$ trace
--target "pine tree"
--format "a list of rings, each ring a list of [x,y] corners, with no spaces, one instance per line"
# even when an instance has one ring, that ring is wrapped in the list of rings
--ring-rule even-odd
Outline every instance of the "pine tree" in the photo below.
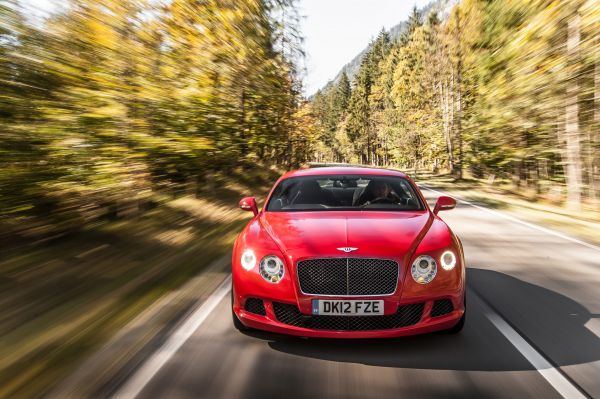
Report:
[[[356,78],[355,83],[349,103],[349,117],[347,125],[348,136],[352,142],[354,142],[356,151],[361,161],[367,164],[372,163],[372,158],[373,140],[370,123],[370,104],[369,99],[373,82],[371,69],[373,65],[368,55],[363,58],[360,69]]]
[[[340,77],[334,90],[333,96],[334,112],[338,118],[338,122],[346,111],[347,109],[349,100],[351,96],[351,89],[350,82],[347,75],[345,71],[343,71]]]
[[[405,47],[411,39],[413,34],[416,29],[423,25],[422,17],[415,4],[413,8],[406,25],[400,37],[400,44]]]

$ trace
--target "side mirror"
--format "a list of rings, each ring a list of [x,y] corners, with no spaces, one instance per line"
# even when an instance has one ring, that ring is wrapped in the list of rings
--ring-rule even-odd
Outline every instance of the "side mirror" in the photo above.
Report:
[[[243,210],[248,211],[252,211],[255,216],[258,214],[258,209],[256,201],[254,197],[244,197],[239,203],[239,207]]]
[[[437,201],[434,208],[433,213],[437,215],[439,211],[445,210],[449,210],[454,209],[456,205],[456,201],[452,197],[444,196],[440,196]]]

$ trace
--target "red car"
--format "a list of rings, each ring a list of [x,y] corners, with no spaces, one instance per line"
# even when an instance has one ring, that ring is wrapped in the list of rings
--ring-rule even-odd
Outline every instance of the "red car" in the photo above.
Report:
[[[259,211],[253,196],[240,200],[240,208],[253,212],[254,216],[238,237],[234,245],[232,260],[232,309],[234,326],[240,330],[255,329],[307,337],[352,338],[377,338],[402,336],[444,330],[459,332],[465,323],[465,271],[463,251],[460,241],[438,215],[439,211],[455,208],[456,203],[451,197],[440,197],[432,211],[414,182],[403,173],[391,170],[355,167],[326,167],[289,172],[280,178],[270,193],[263,209]]]

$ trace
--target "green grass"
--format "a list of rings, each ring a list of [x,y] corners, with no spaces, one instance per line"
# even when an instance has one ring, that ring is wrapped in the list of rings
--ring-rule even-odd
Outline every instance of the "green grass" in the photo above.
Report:
[[[262,196],[278,174],[267,169],[249,173],[237,171],[226,176],[215,176],[215,188],[207,190],[197,198],[183,197],[169,201],[136,217],[107,223],[94,223],[75,233],[42,244],[30,245],[26,243],[6,251],[0,262],[0,354],[0,397],[36,397],[45,393],[66,376],[88,355],[113,336],[115,332],[151,304],[202,271],[207,265],[230,249],[235,237],[251,215],[236,209],[240,197],[251,194]]]

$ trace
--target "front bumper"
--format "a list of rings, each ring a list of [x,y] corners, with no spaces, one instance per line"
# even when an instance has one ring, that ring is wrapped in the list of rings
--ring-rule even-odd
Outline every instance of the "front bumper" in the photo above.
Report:
[[[282,317],[280,309],[276,311],[277,305],[281,310],[281,305],[297,307],[295,303],[284,303],[265,298],[254,298],[261,300],[264,306],[258,314],[253,308],[251,312],[239,305],[248,299],[242,297],[238,304],[234,303],[233,310],[242,323],[248,327],[271,332],[306,337],[335,338],[388,338],[427,333],[452,328],[460,319],[464,313],[463,297],[460,292],[456,295],[429,299],[414,303],[399,303],[397,309],[399,313],[401,308],[412,309],[416,308],[420,309],[417,316],[412,314],[407,322],[402,322],[398,324],[409,324],[398,327],[375,329],[371,329],[363,323],[355,329],[328,329],[329,324],[334,327],[340,323],[325,324],[321,322],[315,324],[319,328],[310,328],[312,316],[302,312],[302,323],[297,319]],[[435,302],[436,309],[441,300],[452,304],[452,310],[439,316],[434,309]],[[384,317],[388,318],[394,315],[387,312],[385,316],[367,316],[371,318]],[[320,316],[332,318],[344,318],[344,316]],[[363,316],[350,316],[355,320]],[[387,325],[375,322],[375,326]]]
[[[286,275],[278,284],[267,283],[255,270],[249,271],[243,270],[239,264],[239,256],[234,256],[232,264],[233,290],[233,311],[243,325],[251,328],[285,334],[307,337],[340,338],[377,338],[396,337],[427,333],[451,328],[459,322],[464,313],[465,277],[462,258],[460,264],[450,271],[440,269],[435,279],[430,284],[419,284],[414,281],[406,269],[401,270],[396,290],[393,294],[377,296],[327,296],[303,293],[300,289],[296,271],[294,259],[287,259]],[[384,316],[312,316],[312,299],[328,299],[383,300]],[[294,307],[292,317],[281,317],[276,310],[277,304]],[[420,307],[419,315],[411,313],[408,321],[402,311],[402,307]],[[451,304],[450,308],[440,312],[434,305],[437,301],[445,301]],[[331,323],[323,318],[336,318],[355,318],[349,325],[344,325],[344,321],[337,320]],[[250,298],[255,298],[254,304],[250,308],[246,306]],[[310,320],[315,317],[322,318],[315,323]],[[387,318],[382,323],[377,317]],[[397,259],[400,264],[407,263]],[[261,306],[255,306],[257,301]]]

